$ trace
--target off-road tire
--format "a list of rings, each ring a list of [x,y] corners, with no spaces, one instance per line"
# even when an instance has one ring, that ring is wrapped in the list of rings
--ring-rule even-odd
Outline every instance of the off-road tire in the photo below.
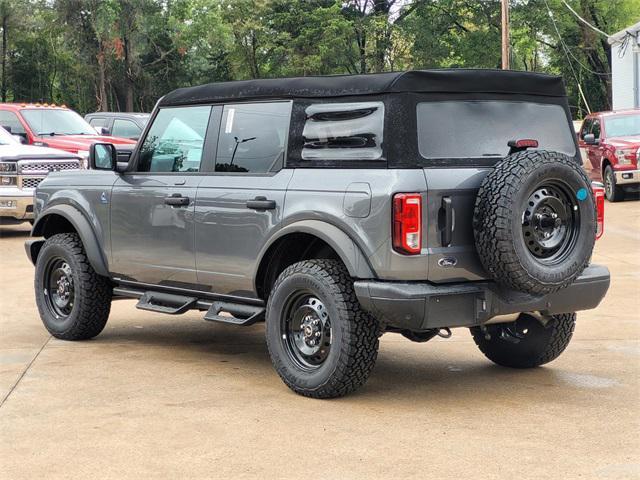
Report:
[[[548,294],[564,288],[573,282],[588,265],[595,242],[596,222],[595,204],[590,181],[579,164],[562,153],[533,150],[515,153],[506,157],[485,177],[478,192],[473,218],[475,244],[482,264],[491,277],[498,283],[508,288],[535,295]],[[574,233],[575,239],[567,248],[567,252],[557,264],[544,264],[534,257],[528,249],[523,231],[525,209],[531,196],[540,185],[555,181],[566,183],[566,189],[580,200],[575,200],[579,221]]]
[[[74,233],[63,233],[54,235],[47,239],[37,258],[34,285],[37,306],[43,323],[46,328],[54,337],[65,340],[84,340],[92,338],[99,334],[105,327],[110,311],[112,295],[112,287],[108,278],[97,274],[89,262],[80,238]],[[48,263],[53,259],[63,259],[70,266],[74,290],[74,303],[68,316],[56,318],[55,314],[48,305],[45,297],[48,293],[44,283]]]
[[[361,308],[354,292],[352,279],[342,263],[336,260],[316,259],[295,263],[284,270],[276,280],[268,300],[266,312],[266,339],[273,366],[286,385],[295,392],[304,396],[316,398],[331,398],[343,396],[355,390],[366,382],[375,365],[379,344],[379,326],[377,321]],[[326,310],[331,320],[331,347],[327,359],[315,370],[309,371],[296,364],[286,350],[282,324],[285,306],[289,298],[297,292],[309,290],[326,304]]]
[[[609,202],[618,202],[624,200],[625,194],[623,187],[617,185],[615,175],[613,169],[610,165],[607,165],[604,170],[603,175],[603,179],[605,183],[605,196]]]
[[[523,313],[514,324],[501,324],[487,325],[485,332],[479,327],[474,327],[470,329],[474,340],[479,349],[488,359],[501,366],[523,369],[537,367],[550,362],[557,358],[567,347],[572,337],[575,325],[576,313],[554,315],[544,326],[538,319]],[[501,337],[500,330],[507,327],[521,334],[526,331],[517,343],[513,343],[513,336],[510,341]]]

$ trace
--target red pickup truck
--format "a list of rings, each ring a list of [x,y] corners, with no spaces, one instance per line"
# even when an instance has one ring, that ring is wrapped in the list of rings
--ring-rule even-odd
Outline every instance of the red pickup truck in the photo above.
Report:
[[[640,145],[640,108],[630,110],[592,113],[585,118],[578,134],[579,145],[583,154],[587,158],[592,170],[592,175],[595,180],[602,179],[605,186],[605,196],[609,201],[614,202],[622,200],[625,195],[625,191],[633,190],[637,191],[640,187],[640,171],[639,167]]]
[[[132,150],[137,141],[128,139],[99,135],[96,130],[74,111],[65,107],[45,104],[13,103],[0,103],[0,125],[12,134],[21,138],[21,143],[55,148],[79,155],[85,162],[88,157],[90,145],[97,142],[109,142],[121,147],[125,150]]]

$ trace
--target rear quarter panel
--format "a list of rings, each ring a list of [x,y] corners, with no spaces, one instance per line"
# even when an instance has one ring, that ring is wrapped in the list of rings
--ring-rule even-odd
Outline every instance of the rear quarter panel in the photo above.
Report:
[[[418,192],[423,194],[423,202],[426,201],[427,184],[421,169],[329,169],[297,168],[294,173],[287,190],[283,220],[283,226],[304,220],[318,220],[335,226],[347,234],[360,249],[378,278],[389,280],[423,280],[427,278],[427,251],[425,247],[420,256],[404,256],[393,251],[392,246],[391,201],[393,194],[403,192]]]

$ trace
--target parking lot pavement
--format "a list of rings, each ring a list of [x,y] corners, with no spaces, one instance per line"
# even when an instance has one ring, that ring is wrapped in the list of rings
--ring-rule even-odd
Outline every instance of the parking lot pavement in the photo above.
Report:
[[[52,339],[41,325],[33,298],[33,269],[23,253],[29,225],[0,228],[0,479],[35,478],[314,478],[319,479],[382,478],[640,478],[640,202],[607,204],[606,235],[597,245],[593,261],[609,265],[613,281],[607,298],[597,310],[580,314],[574,338],[566,353],[546,367],[518,372],[494,366],[477,351],[467,330],[455,330],[452,338],[418,345],[391,333],[383,337],[378,363],[369,383],[354,395],[334,401],[309,400],[291,393],[272,370],[263,337],[263,324],[243,328],[206,323],[197,312],[174,318],[135,309],[132,301],[115,301],[106,331],[92,341],[72,343]]]

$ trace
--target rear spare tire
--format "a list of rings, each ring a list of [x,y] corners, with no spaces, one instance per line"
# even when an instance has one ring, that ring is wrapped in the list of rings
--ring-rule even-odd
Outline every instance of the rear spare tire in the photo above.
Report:
[[[544,151],[522,151],[506,157],[484,179],[477,196],[473,219],[475,242],[483,266],[495,281],[509,288],[536,295],[541,295],[557,291],[571,284],[588,265],[595,242],[596,222],[595,206],[590,182],[581,167],[572,159],[561,153]]]

